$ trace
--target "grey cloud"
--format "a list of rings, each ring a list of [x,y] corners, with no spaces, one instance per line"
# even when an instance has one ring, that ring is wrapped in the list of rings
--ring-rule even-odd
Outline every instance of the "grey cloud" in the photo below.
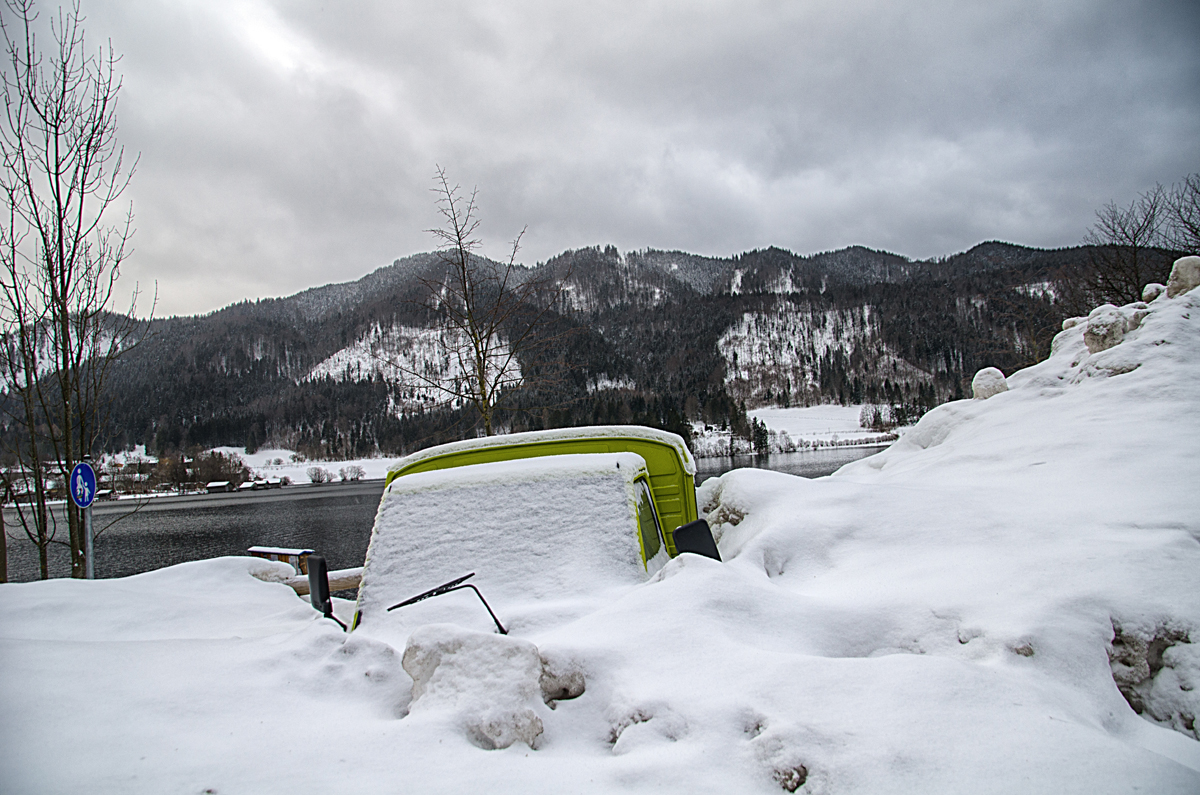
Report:
[[[238,298],[283,294],[328,281],[352,278],[433,243],[424,230],[437,222],[429,189],[435,162],[467,186],[478,184],[488,251],[495,255],[527,223],[523,260],[540,261],[568,247],[611,242],[626,250],[653,245],[719,255],[774,243],[804,253],[859,243],[916,257],[950,253],[991,237],[1044,247],[1077,243],[1097,206],[1200,169],[1199,14],[1186,3],[1057,2],[957,3],[476,3],[177,3],[124,1],[91,8],[90,28],[125,52],[122,138],[143,157],[132,191],[138,218],[137,253],[126,270],[144,284],[157,278],[165,312],[206,311]]]

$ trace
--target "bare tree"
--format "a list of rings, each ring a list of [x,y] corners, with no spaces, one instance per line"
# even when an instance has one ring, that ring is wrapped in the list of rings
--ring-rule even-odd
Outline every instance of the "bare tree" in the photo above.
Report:
[[[543,333],[562,294],[567,276],[552,281],[535,277],[515,261],[524,229],[513,242],[506,262],[493,262],[476,254],[482,242],[478,239],[477,190],[465,196],[459,185],[450,183],[444,168],[437,167],[434,190],[444,226],[429,230],[439,241],[440,267],[435,275],[422,280],[428,296],[428,307],[437,318],[442,366],[388,361],[408,388],[431,391],[440,396],[439,404],[474,408],[485,435],[493,435],[497,429],[497,413],[521,385],[529,385],[528,375],[522,373],[521,358],[529,359],[559,339]],[[541,369],[538,379],[552,378],[548,369]]]
[[[9,414],[20,431],[14,453],[32,482],[33,498],[28,517],[20,516],[31,540],[39,547],[43,577],[47,576],[44,547],[55,539],[46,505],[45,476],[65,476],[82,457],[95,451],[104,416],[103,389],[110,364],[139,340],[147,325],[135,320],[137,289],[124,316],[110,312],[120,266],[129,253],[133,214],[128,209],[116,225],[107,221],[134,173],[116,139],[116,106],[121,84],[111,46],[88,52],[77,1],[41,25],[32,0],[5,0],[5,15],[0,21],[5,45],[3,117],[0,121],[0,196],[5,201],[4,226],[0,231],[0,319],[4,328],[3,363],[10,393]],[[67,511],[73,577],[84,576],[82,527],[77,509],[68,502]],[[40,49],[37,34],[48,30],[52,44],[45,53]]]
[[[1166,195],[1166,236],[1169,247],[1180,253],[1195,255],[1200,254],[1200,173],[1186,176],[1181,183],[1172,186]]]
[[[1061,274],[1056,285],[1058,300],[1066,313],[1085,314],[1097,305],[1108,302],[1122,305],[1140,300],[1143,289],[1147,283],[1165,281],[1171,262],[1170,253],[1165,250],[1164,225],[1167,219],[1168,192],[1160,184],[1141,194],[1126,208],[1111,202],[1096,212],[1096,222],[1084,236],[1083,243],[1090,247],[1088,264],[1074,267]]]

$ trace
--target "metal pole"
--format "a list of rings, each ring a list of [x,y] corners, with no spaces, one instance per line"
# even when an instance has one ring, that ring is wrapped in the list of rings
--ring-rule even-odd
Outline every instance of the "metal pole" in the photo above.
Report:
[[[85,579],[94,580],[94,547],[92,523],[92,507],[90,503],[87,507],[82,509],[83,532],[85,565]],[[85,454],[83,459],[90,467],[91,457]]]
[[[94,579],[94,554],[93,537],[92,506],[90,505],[82,511],[83,517],[84,544],[85,566],[85,578],[89,580]]]

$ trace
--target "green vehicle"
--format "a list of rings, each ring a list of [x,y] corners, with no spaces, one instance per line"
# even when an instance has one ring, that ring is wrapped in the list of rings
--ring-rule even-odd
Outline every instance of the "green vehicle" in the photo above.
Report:
[[[706,522],[697,519],[694,460],[679,435],[639,426],[598,426],[514,434],[467,440],[426,449],[403,458],[390,469],[365,561],[354,625],[376,625],[388,611],[454,590],[482,588],[502,605],[566,605],[583,593],[596,593],[641,582],[681,552],[693,552],[720,559]],[[480,574],[472,584],[462,585],[466,571]],[[405,612],[417,620],[421,611],[413,607]],[[497,629],[505,631],[493,613]]]
[[[476,464],[554,455],[629,452],[642,456],[648,473],[648,485],[669,556],[678,554],[674,540],[674,529],[697,520],[695,489],[696,463],[682,438],[673,433],[640,426],[584,426],[479,438],[432,447],[407,456],[390,468],[386,482],[389,486],[396,479],[410,474]]]

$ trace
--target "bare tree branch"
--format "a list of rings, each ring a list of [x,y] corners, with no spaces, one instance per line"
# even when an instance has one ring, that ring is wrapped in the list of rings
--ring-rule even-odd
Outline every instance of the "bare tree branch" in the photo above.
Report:
[[[1141,300],[1143,290],[1147,283],[1165,281],[1172,258],[1164,232],[1168,211],[1168,192],[1159,184],[1133,201],[1127,208],[1111,202],[1096,212],[1096,222],[1084,236],[1083,243],[1091,247],[1088,266],[1073,268],[1059,276],[1055,289],[1066,312],[1073,314],[1085,314],[1096,306],[1105,303],[1123,305]]]
[[[1184,178],[1181,183],[1172,186],[1165,198],[1167,220],[1166,225],[1166,236],[1170,248],[1185,254],[1196,255],[1200,254],[1200,174],[1193,173]]]

